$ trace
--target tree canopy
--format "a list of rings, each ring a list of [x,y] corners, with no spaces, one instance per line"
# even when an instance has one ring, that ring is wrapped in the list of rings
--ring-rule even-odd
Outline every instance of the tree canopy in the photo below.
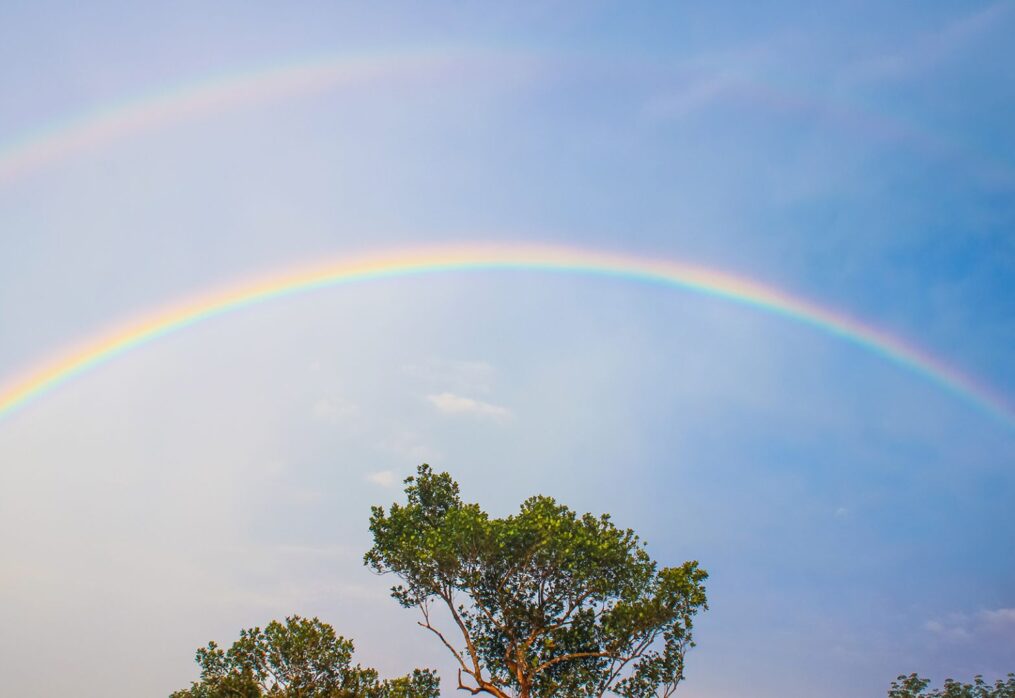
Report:
[[[170,698],[377,698],[439,698],[439,678],[430,670],[415,670],[411,675],[390,680],[380,680],[376,670],[352,664],[353,642],[337,635],[331,626],[318,620],[291,616],[282,623],[274,620],[265,627],[241,630],[239,639],[226,651],[213,642],[197,650],[196,659],[201,668],[200,680],[188,688],[173,693]]]
[[[614,695],[632,698],[669,697],[683,677],[685,654],[691,646],[694,615],[707,607],[704,583],[707,575],[694,560],[675,567],[658,567],[633,531],[616,527],[608,515],[578,514],[547,496],[535,496],[525,501],[516,515],[493,519],[476,504],[462,502],[458,484],[446,473],[436,473],[425,463],[406,483],[407,504],[373,508],[369,526],[375,542],[364,561],[378,573],[395,573],[403,582],[392,589],[392,595],[406,608],[417,607],[423,617],[418,623],[442,642],[458,664],[458,687],[474,694],[485,693],[499,698],[541,696],[568,698]]]
[[[946,679],[941,689],[926,690],[931,682],[914,673],[907,676],[903,674],[893,681],[888,694],[888,698],[1015,698],[1015,674],[1009,673],[1006,680],[999,679],[993,684],[986,683],[982,676],[975,676],[972,683],[963,683],[950,679]]]

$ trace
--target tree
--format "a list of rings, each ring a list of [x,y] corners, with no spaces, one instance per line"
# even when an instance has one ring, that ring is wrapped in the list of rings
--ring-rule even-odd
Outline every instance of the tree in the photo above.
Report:
[[[1015,674],[1009,673],[1006,680],[999,679],[992,685],[985,682],[980,675],[975,676],[972,684],[960,683],[951,679],[946,679],[942,688],[924,692],[931,682],[914,673],[907,676],[901,675],[892,683],[888,694],[888,698],[1015,698]]]
[[[240,637],[226,652],[213,642],[197,650],[196,659],[201,668],[200,681],[172,694],[170,698],[357,698],[439,698],[439,681],[437,675],[429,670],[415,670],[411,675],[381,682],[375,670],[351,664],[354,647],[352,641],[336,635],[332,627],[316,618],[307,619],[292,615],[282,623],[274,620],[264,628],[241,630]]]
[[[442,642],[458,664],[458,687],[473,694],[485,693],[499,698],[549,696],[557,698],[615,695],[627,698],[669,697],[683,677],[685,652],[692,646],[692,618],[707,606],[704,585],[707,574],[695,562],[659,569],[633,531],[617,528],[607,516],[580,515],[544,495],[525,500],[517,514],[498,519],[461,500],[457,483],[446,473],[435,474],[426,463],[406,483],[407,504],[373,508],[370,523],[374,544],[364,560],[377,573],[394,573],[403,582],[392,588],[392,596],[404,606],[421,610],[420,625]],[[447,616],[443,630],[436,613]]]

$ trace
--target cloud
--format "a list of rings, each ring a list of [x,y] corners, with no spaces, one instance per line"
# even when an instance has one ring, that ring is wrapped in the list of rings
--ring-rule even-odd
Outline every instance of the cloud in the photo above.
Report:
[[[378,472],[368,473],[365,477],[366,480],[382,487],[386,488],[390,488],[394,486],[398,483],[398,477],[392,470],[383,470]]]
[[[739,80],[736,76],[729,74],[721,74],[690,83],[678,91],[671,91],[653,96],[644,104],[644,116],[650,120],[659,120],[678,119],[709,106],[723,97],[726,93],[737,88]]]
[[[954,20],[943,28],[925,34],[895,53],[867,59],[855,66],[851,72],[854,80],[902,79],[919,72],[928,70],[951,57],[955,53],[973,44],[985,32],[995,30],[1006,21],[1011,4],[1003,0]]]
[[[998,609],[982,611],[979,615],[981,620],[989,626],[997,628],[1009,628],[1015,631],[1015,608],[1000,608]]]
[[[453,394],[448,392],[426,396],[427,400],[440,411],[447,414],[471,414],[489,417],[499,420],[506,420],[512,417],[511,411],[505,407]]]
[[[969,619],[967,616],[960,614],[952,614],[947,619],[941,620],[929,620],[924,625],[924,629],[934,635],[944,639],[953,640],[967,640],[971,638],[971,633],[967,626]]]
[[[1015,641],[1015,608],[999,608],[995,609],[982,610],[975,614],[953,613],[941,619],[934,619],[927,621],[924,625],[924,629],[941,638],[956,641],[967,641],[986,636],[1003,636],[1010,637]]]
[[[425,438],[411,430],[402,430],[394,433],[380,444],[379,448],[383,451],[396,456],[401,460],[408,459],[416,464],[428,462],[429,463],[440,462],[445,458],[442,452],[426,444]]]
[[[490,393],[496,377],[496,370],[489,362],[482,360],[449,360],[435,359],[419,363],[407,364],[402,367],[402,371],[405,375],[434,386],[449,387],[454,391],[473,393]]]

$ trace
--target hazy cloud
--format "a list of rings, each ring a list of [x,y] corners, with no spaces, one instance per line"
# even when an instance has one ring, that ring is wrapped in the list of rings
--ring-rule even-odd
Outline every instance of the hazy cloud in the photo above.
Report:
[[[973,614],[954,613],[940,619],[932,619],[925,623],[924,628],[931,633],[944,639],[956,641],[969,641],[1001,636],[1015,641],[1015,608],[985,609]]]
[[[432,386],[450,387],[451,390],[466,393],[490,393],[497,370],[488,362],[483,360],[458,360],[436,359],[423,362],[403,365],[402,371],[406,376],[420,380]]]
[[[427,444],[424,437],[412,430],[402,430],[396,432],[379,444],[379,449],[388,454],[392,454],[398,458],[400,462],[409,461],[417,464],[427,462],[432,463],[442,461],[445,455],[439,450]]]
[[[710,106],[721,98],[728,92],[737,88],[740,80],[738,76],[731,74],[719,74],[688,83],[680,89],[654,95],[644,105],[644,116],[652,121],[682,118],[699,110]]]
[[[506,420],[512,417],[511,411],[505,407],[453,394],[448,392],[426,396],[428,401],[440,411],[447,414],[471,414],[489,417],[499,420]]]
[[[1015,629],[1015,608],[999,608],[999,609],[983,611],[980,615],[981,619],[987,624],[993,626],[1008,626]]]
[[[365,476],[365,479],[370,482],[385,488],[390,488],[394,486],[398,483],[399,479],[393,471],[389,470],[380,471],[369,473]]]
[[[965,16],[955,19],[940,29],[924,34],[895,53],[878,56],[862,61],[851,70],[853,80],[901,79],[932,68],[962,49],[969,46],[981,35],[996,28],[1007,20],[1011,7],[1010,3],[1001,1],[977,10]]]

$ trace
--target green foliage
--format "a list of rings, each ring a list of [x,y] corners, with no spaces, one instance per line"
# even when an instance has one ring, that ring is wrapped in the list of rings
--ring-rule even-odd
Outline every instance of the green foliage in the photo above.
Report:
[[[1015,674],[1009,673],[1006,680],[999,679],[993,684],[987,684],[981,676],[975,676],[972,684],[962,683],[949,679],[945,681],[942,688],[924,691],[931,684],[929,680],[921,678],[915,673],[907,676],[903,675],[893,681],[888,694],[888,698],[1015,698]]]
[[[201,668],[200,681],[172,694],[170,698],[358,698],[438,698],[439,680],[433,671],[417,669],[409,676],[381,682],[375,670],[352,664],[353,642],[337,635],[331,626],[318,620],[291,616],[283,624],[273,620],[263,629],[241,630],[240,637],[226,652],[213,642],[197,650],[196,659]]]
[[[405,607],[418,607],[422,613],[421,626],[432,632],[457,659],[459,688],[499,696],[574,698],[609,695],[637,698],[671,695],[683,675],[685,652],[693,645],[691,632],[694,615],[707,607],[704,584],[707,574],[694,562],[660,570],[632,530],[617,528],[607,516],[578,515],[549,497],[538,496],[525,500],[517,514],[499,519],[461,500],[458,484],[446,473],[435,473],[425,464],[406,483],[407,504],[373,508],[370,525],[375,542],[364,561],[378,573],[394,572],[402,581],[391,593]],[[445,614],[447,629],[437,628],[436,613]]]

